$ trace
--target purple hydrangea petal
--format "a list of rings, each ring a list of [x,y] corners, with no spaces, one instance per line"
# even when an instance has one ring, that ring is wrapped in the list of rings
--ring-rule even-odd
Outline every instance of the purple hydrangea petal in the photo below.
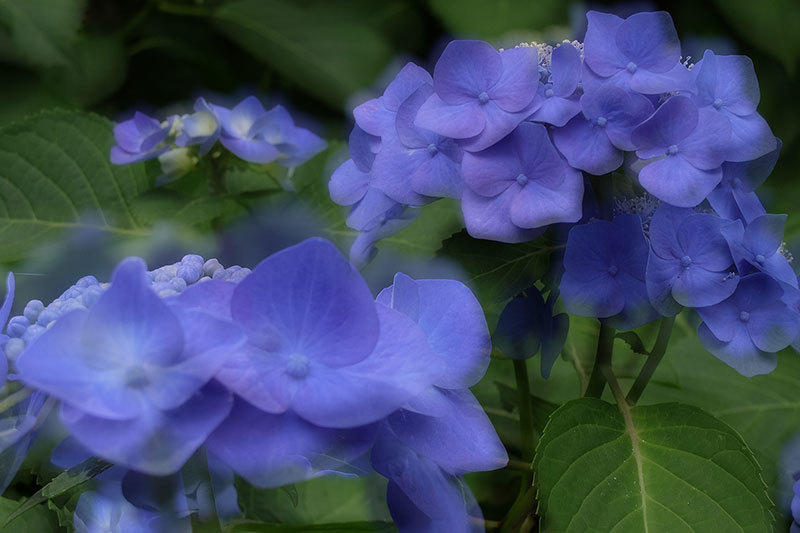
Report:
[[[223,135],[220,140],[224,147],[242,159],[249,162],[262,164],[269,163],[277,159],[280,154],[277,149],[271,144],[261,139],[242,139]]]
[[[615,35],[615,43],[621,54],[639,68],[658,73],[667,72],[680,60],[680,43],[671,17],[666,11],[635,13],[623,21]]]
[[[784,214],[766,214],[754,220],[748,224],[744,232],[743,239],[743,245],[755,256],[761,255],[767,257],[774,255],[782,243],[784,234],[786,221],[788,217]]]
[[[625,297],[624,307],[619,314],[609,317],[603,318],[602,322],[609,326],[621,330],[632,330],[658,318],[659,314],[651,305],[644,280],[622,271],[617,277],[619,285]]]
[[[477,135],[467,139],[463,139],[460,144],[465,150],[474,151],[478,151],[483,150],[491,146],[513,131],[517,126],[531,115],[535,108],[533,105],[513,113],[505,111],[491,100],[486,104],[480,107],[484,114],[485,124],[485,128]],[[532,101],[538,105],[538,100]]]
[[[568,122],[564,127],[553,129],[553,142],[570,164],[574,167],[596,175],[601,175],[611,172],[620,167],[623,161],[623,153],[612,144],[605,129],[589,121],[583,115],[578,115]]]
[[[687,307],[703,307],[716,304],[729,297],[735,290],[739,281],[739,276],[730,277],[726,273],[708,270],[699,266],[693,266],[682,271],[675,281],[672,288],[672,296],[680,304]]]
[[[472,237],[499,241],[509,243],[525,242],[536,239],[544,232],[545,228],[527,229],[520,228],[512,223],[510,217],[510,210],[512,202],[518,192],[518,186],[513,186],[498,195],[490,198],[474,193],[468,187],[463,191],[461,207],[464,215],[467,230]]]
[[[433,87],[428,84],[421,86],[401,104],[398,109],[395,124],[397,137],[400,143],[409,148],[426,148],[431,144],[438,144],[439,136],[433,132],[415,125],[414,122],[420,107],[424,104],[433,92]]]
[[[249,96],[241,102],[231,109],[230,113],[225,117],[224,126],[225,132],[231,137],[238,139],[253,139],[259,133],[262,126],[261,122],[266,112],[263,106],[257,98],[253,96]]]
[[[259,487],[276,487],[307,480],[328,473],[319,470],[320,457],[331,456],[339,460],[343,471],[349,463],[364,453],[374,439],[375,426],[345,430],[335,430],[318,427],[291,413],[278,415],[265,413],[237,398],[230,414],[209,438],[206,444],[208,450],[250,483]]]
[[[309,130],[297,127],[293,129],[286,142],[278,147],[280,154],[279,164],[285,167],[290,168],[296,167],[306,162],[327,148],[327,142]]]
[[[287,380],[286,366],[286,360],[275,354],[248,344],[230,355],[225,364],[216,375],[216,379],[251,404],[268,413],[283,413],[289,408],[294,383]]]
[[[658,108],[653,115],[633,130],[632,135],[632,142],[640,149],[657,148],[662,149],[661,154],[665,153],[670,146],[679,144],[691,134],[699,124],[699,113],[697,107],[687,96],[673,96]],[[653,156],[636,151],[638,155],[644,158]]]
[[[333,366],[353,364],[367,357],[375,345],[378,335],[378,320],[370,292],[360,275],[329,241],[313,238],[274,254],[263,261],[237,287],[232,300],[232,315],[246,332],[252,344],[268,349],[278,346],[282,351],[298,353],[309,359]]]
[[[678,237],[679,229],[684,221],[695,213],[693,209],[675,207],[668,204],[661,204],[656,210],[651,219],[650,224],[650,232],[649,236],[652,248],[656,255],[664,259],[681,259],[685,254],[683,250],[684,244]]]
[[[586,15],[588,24],[584,42],[584,56],[586,64],[597,74],[604,77],[610,76],[625,68],[629,61],[619,49],[616,44],[616,36],[624,20],[613,14],[602,13],[591,10]]]
[[[634,74],[630,76],[629,87],[638,93],[654,95],[678,91],[682,91],[691,92],[694,88],[691,72],[681,63],[675,63],[673,68],[663,73],[659,73],[645,70],[637,70]],[[623,77],[628,71],[621,71]]]
[[[374,187],[368,187],[364,196],[351,210],[346,220],[347,226],[358,231],[366,231],[380,226],[387,220],[387,213],[401,205],[397,202],[388,197],[385,193]]]
[[[534,48],[526,47],[506,49],[500,53],[503,67],[502,75],[496,84],[488,90],[488,96],[499,108],[507,112],[514,113],[529,107],[533,99],[536,98],[538,81],[537,53]]]
[[[411,186],[419,194],[431,197],[461,198],[463,187],[460,165],[449,157],[440,151],[418,168],[411,176]]]
[[[675,249],[674,257],[682,259],[687,255],[691,260],[691,264],[696,264],[713,271],[725,271],[734,263],[726,240],[721,231],[722,226],[727,222],[715,216],[703,213],[690,213],[679,225],[676,232],[679,248]]]
[[[380,322],[380,336],[373,352],[365,359],[353,365],[337,368],[312,368],[308,375],[298,386],[292,401],[294,411],[309,422],[324,427],[346,428],[368,424],[382,419],[429,386],[441,376],[444,370],[444,365],[440,357],[431,350],[424,333],[417,324],[403,314],[381,304],[375,304]],[[412,358],[408,357],[409,352],[416,355]]]
[[[766,352],[777,352],[787,347],[793,342],[800,332],[800,314],[788,308],[782,300],[766,302],[751,311],[747,323],[747,329],[753,342],[757,348]]]
[[[466,388],[475,385],[483,377],[490,362],[491,342],[483,311],[479,303],[469,288],[457,281],[432,279],[413,280],[399,272],[395,277],[393,285],[383,290],[377,297],[377,301],[402,311],[417,322],[424,332],[431,347],[443,358],[447,370],[433,383],[442,388]],[[417,301],[417,318],[408,302]]]
[[[394,79],[387,87],[382,98],[382,102],[389,111],[398,111],[401,104],[421,86],[433,84],[433,80],[429,73],[423,68],[409,61],[400,71]]]
[[[109,420],[84,413],[82,404],[81,410],[62,403],[61,418],[71,435],[95,455],[137,471],[152,475],[168,475],[178,471],[193,453],[203,444],[210,433],[220,424],[230,411],[233,401],[231,394],[220,385],[213,382],[201,390],[187,402],[178,408],[131,420]]]
[[[531,120],[545,123],[560,127],[563,126],[571,119],[580,112],[580,97],[577,95],[566,97],[553,96],[547,97],[545,93],[546,89],[541,87],[540,92],[540,97],[541,105],[531,117]]]
[[[548,187],[546,182],[530,181],[524,186],[512,201],[510,208],[511,222],[522,228],[529,228],[544,227],[550,224],[565,222],[576,222],[582,218],[582,212],[581,205],[583,197],[583,178],[579,171],[564,168],[563,173],[563,181],[555,188]]]
[[[445,471],[456,475],[471,472],[495,470],[504,467],[509,460],[506,451],[489,419],[477,399],[467,390],[456,390],[448,391],[440,389],[438,393],[449,406],[449,410],[441,416],[428,416],[403,410],[393,413],[388,419],[388,423],[399,440],[403,445],[430,459]]]
[[[383,192],[394,201],[405,204],[415,206],[425,205],[434,199],[422,196],[412,189],[410,178],[422,165],[431,159],[431,154],[425,149],[416,149],[408,148],[395,139],[383,142],[381,151],[376,155],[372,170],[372,185]]]
[[[695,167],[704,170],[713,170],[718,168],[727,157],[730,145],[731,132],[730,121],[716,112],[706,109],[700,109],[698,113],[698,121],[697,126],[690,135],[677,144],[680,154]]]
[[[441,99],[439,95],[434,92],[419,109],[414,125],[434,131],[442,136],[459,139],[471,138],[478,135],[485,129],[487,120],[479,103],[473,99],[460,104],[450,104]]]
[[[694,207],[703,201],[722,179],[722,170],[718,168],[714,170],[700,170],[679,155],[677,156],[668,156],[646,165],[639,173],[639,181],[646,190],[661,200],[680,207]]]
[[[328,185],[330,195],[332,200],[339,205],[352,205],[363,199],[370,185],[370,174],[359,169],[353,159],[348,159],[337,168],[333,173]]]
[[[480,152],[466,152],[463,157],[461,170],[466,184],[471,190],[478,194],[489,197],[499,195],[516,183],[517,176],[524,172],[517,152],[514,148],[511,136]],[[531,145],[532,150],[539,149],[538,145]]]
[[[580,99],[583,112],[585,117],[595,123],[601,118],[605,123],[604,128],[609,138],[614,145],[623,150],[632,150],[636,148],[631,140],[632,129],[652,114],[653,106],[646,97],[632,93],[612,85],[605,85],[593,91],[586,92]]]
[[[677,314],[681,311],[682,307],[674,298],[672,294],[672,289],[675,282],[682,269],[679,260],[671,259],[663,259],[657,255],[651,250],[649,255],[646,272],[646,285],[649,298],[652,306],[663,316],[673,316]]]
[[[394,123],[395,114],[387,109],[383,104],[380,98],[373,98],[353,108],[353,114],[357,127],[362,129],[370,135],[379,136],[384,132],[389,130]]]
[[[179,320],[165,302],[154,293],[148,284],[145,262],[138,258],[128,258],[120,263],[112,275],[111,287],[102,295],[88,313],[84,322],[81,343],[83,349],[104,361],[109,367],[116,361],[122,363],[134,360],[147,364],[166,365],[176,362],[182,353],[184,338]],[[94,365],[104,366],[102,361],[93,361]]]
[[[582,63],[580,53],[575,47],[568,43],[563,43],[552,50],[551,65],[550,71],[554,94],[560,97],[567,97],[572,95],[577,88],[580,81]]]
[[[729,162],[723,163],[723,170],[725,178],[729,179],[733,188],[743,192],[752,192],[760,186],[772,172],[778,159],[783,142],[776,138],[776,148],[770,152],[754,160],[743,162]]]
[[[731,137],[727,161],[740,162],[754,160],[775,150],[777,146],[777,140],[766,121],[760,114],[754,113],[746,116],[738,116],[731,114],[727,114],[731,125]]]
[[[188,286],[179,295],[168,298],[167,303],[183,310],[202,311],[224,321],[233,322],[230,307],[230,303],[237,284],[233,282],[212,279],[201,283],[195,283]]]
[[[785,257],[781,253],[777,253],[768,258],[759,266],[762,271],[767,273],[775,279],[783,282],[793,287],[796,287],[798,282],[794,271],[791,265]]]
[[[483,525],[483,514],[472,493],[464,481],[454,476],[445,476],[446,484],[435,484],[435,489],[446,491],[449,496],[445,501],[449,503],[438,508],[432,518],[411,500],[397,483],[390,481],[387,487],[387,503],[394,523],[400,531],[412,531],[420,533],[434,533],[445,530],[462,533],[482,533],[485,529]]]
[[[368,173],[371,168],[375,158],[376,153],[380,150],[381,138],[369,134],[358,126],[354,126],[350,134],[348,141],[348,146],[349,152],[356,166],[364,173]]]
[[[750,115],[756,111],[760,98],[759,86],[751,58],[736,55],[716,56],[712,50],[706,50],[702,60],[695,65],[692,72],[696,84],[698,104],[706,106],[711,105],[718,109],[724,107],[727,111],[740,116]]]
[[[467,40],[457,40],[449,43],[436,63],[433,76],[434,87],[438,96],[448,104],[455,105],[464,104],[476,100],[479,94],[492,88],[501,78],[504,72],[504,63],[499,53],[489,44],[483,41]]]
[[[567,312],[580,316],[599,317],[606,317],[615,315],[621,312],[625,305],[625,298],[617,281],[607,274],[597,273],[591,278],[587,278],[581,275],[576,275],[566,272],[562,278],[560,287]]]
[[[722,341],[716,338],[704,322],[698,329],[698,337],[705,348],[716,357],[724,362],[746,377],[770,373],[777,367],[777,355],[759,350],[753,343],[745,328],[737,328],[733,337],[728,341]]]

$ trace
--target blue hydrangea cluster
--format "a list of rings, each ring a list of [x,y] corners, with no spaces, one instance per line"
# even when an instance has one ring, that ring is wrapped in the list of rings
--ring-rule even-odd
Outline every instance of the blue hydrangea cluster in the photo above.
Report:
[[[70,436],[56,448],[52,461],[66,468],[94,455],[116,465],[101,476],[99,489],[83,494],[74,518],[77,530],[92,531],[122,523],[155,531],[189,531],[189,515],[195,512],[228,517],[238,514],[233,479],[236,474],[258,487],[275,487],[330,474],[356,476],[375,471],[389,479],[387,502],[400,531],[477,531],[482,529],[481,513],[462,477],[465,473],[503,468],[508,455],[485,413],[468,388],[478,382],[488,367],[491,344],[482,309],[469,289],[456,280],[414,279],[398,273],[392,285],[373,298],[359,272],[327,241],[314,238],[269,256],[251,271],[188,254],[177,263],[148,272],[142,259],[128,258],[117,267],[109,284],[84,277],[53,303],[29,302],[23,315],[11,319],[4,348],[13,369],[8,378],[60,403],[60,421]],[[212,482],[199,482],[197,462]],[[163,500],[165,482],[173,495]]]
[[[696,207],[707,199],[728,204],[751,191],[751,183],[738,183],[724,165],[753,161],[775,150],[778,142],[757,110],[760,92],[751,60],[743,56],[718,56],[709,50],[695,65],[681,58],[679,39],[668,12],[637,13],[625,19],[590,10],[585,42],[563,42],[555,46],[532,43],[500,51],[481,41],[453,41],[444,49],[431,75],[413,62],[406,65],[380,96],[354,108],[355,125],[350,138],[350,158],[333,173],[329,186],[333,201],[352,208],[346,224],[363,234],[352,248],[354,257],[369,259],[373,242],[405,226],[395,220],[412,218],[408,211],[444,197],[460,199],[466,228],[473,237],[512,243],[536,239],[550,224],[580,221],[585,184],[582,174],[605,175],[624,166],[652,196],[677,207]]]
[[[793,487],[793,498],[791,502],[791,514],[793,520],[790,529],[790,533],[800,533],[800,473],[795,474],[795,481]]]
[[[133,118],[117,124],[114,129],[114,136],[117,144],[111,148],[110,157],[113,164],[123,165],[158,158],[166,176],[180,175],[187,172],[219,142],[228,150],[245,161],[263,164],[274,162],[288,168],[299,166],[326,148],[325,141],[309,130],[296,126],[289,112],[280,104],[267,111],[256,97],[250,96],[230,109],[209,102],[201,97],[195,101],[193,114],[172,115],[161,121],[137,111]]]

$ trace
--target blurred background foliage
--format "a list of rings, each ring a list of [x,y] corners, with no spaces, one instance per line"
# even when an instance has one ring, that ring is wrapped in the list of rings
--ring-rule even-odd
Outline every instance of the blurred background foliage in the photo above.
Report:
[[[413,60],[430,69],[444,46],[452,38],[481,38],[505,48],[523,41],[557,41],[583,37],[587,9],[611,11],[623,16],[637,11],[663,9],[671,12],[687,57],[700,58],[707,47],[721,54],[743,54],[752,57],[761,87],[760,111],[783,143],[781,158],[760,193],[770,212],[790,214],[787,230],[788,248],[800,256],[800,188],[796,184],[800,158],[800,8],[798,0],[686,0],[589,3],[547,0],[0,0],[0,193],[7,211],[0,210],[0,262],[19,273],[19,305],[32,298],[52,299],[81,276],[91,273],[105,280],[117,260],[126,255],[144,255],[152,267],[178,260],[187,251],[217,257],[226,265],[254,266],[263,256],[314,234],[331,238],[345,250],[355,235],[344,226],[345,210],[329,201],[326,183],[333,168],[344,159],[353,106],[376,94],[406,61]],[[300,123],[328,139],[330,148],[288,177],[272,167],[231,162],[224,175],[225,196],[209,193],[207,162],[168,187],[155,188],[157,162],[116,169],[107,163],[112,123],[142,110],[159,117],[189,110],[196,96],[204,95],[226,106],[249,94],[289,107]],[[682,314],[669,357],[642,399],[647,403],[677,400],[706,408],[739,430],[765,468],[764,477],[780,507],[787,501],[777,489],[781,446],[800,428],[800,405],[796,395],[800,358],[783,353],[778,372],[746,381],[698,347],[692,315]],[[476,288],[492,323],[507,298],[547,272],[533,244],[515,247],[482,242],[478,258],[475,241],[454,233],[461,229],[456,202],[440,201],[424,209],[417,222],[381,244],[381,254],[363,273],[375,291],[388,284],[398,269],[418,277],[455,277],[474,281],[479,273],[488,271]],[[279,514],[281,523],[304,523],[314,513],[346,521],[382,518],[382,489],[366,485],[344,492],[338,479],[298,489],[315,503],[313,512],[298,506],[295,489],[259,494],[243,489],[239,499],[251,517]],[[532,369],[538,432],[557,403],[576,396],[591,364],[596,334],[595,321],[574,319],[564,355],[546,382]],[[495,359],[486,378],[475,390],[513,455],[518,452],[518,416],[511,393],[514,377],[509,362]],[[516,494],[519,475],[506,470],[472,476],[469,480],[489,520],[499,520]],[[621,381],[633,377],[643,358],[618,341],[615,362]],[[50,185],[25,198],[13,195],[33,171]],[[19,221],[6,213],[29,201],[31,216]],[[654,332],[640,332],[649,346]]]

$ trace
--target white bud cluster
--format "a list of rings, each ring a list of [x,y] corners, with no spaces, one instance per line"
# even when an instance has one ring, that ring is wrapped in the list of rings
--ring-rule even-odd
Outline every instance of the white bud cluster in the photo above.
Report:
[[[27,345],[40,335],[61,316],[70,311],[78,309],[86,310],[92,307],[111,283],[100,283],[94,276],[86,276],[79,280],[46,307],[40,300],[31,300],[25,307],[22,315],[11,318],[6,329],[9,339],[3,348],[8,359],[13,361]],[[161,267],[149,272],[148,277],[151,287],[158,296],[164,298],[178,295],[190,285],[212,279],[238,283],[250,273],[250,269],[237,266],[225,267],[216,259],[205,260],[200,255],[185,255],[179,262]]]
[[[557,43],[555,46],[544,43],[539,43],[534,41],[530,42],[523,42],[515,46],[515,48],[535,48],[537,51],[539,59],[539,66],[549,70],[552,63],[552,51],[559,46],[566,45],[570,45],[574,47],[579,51],[581,59],[583,59],[584,51],[584,45],[582,42],[575,40],[564,40],[560,43]],[[500,52],[504,51],[501,47]]]
[[[638,215],[641,219],[644,233],[649,239],[649,226],[651,219],[662,201],[646,192],[640,195],[628,198],[615,198],[613,210],[615,216],[622,214],[633,214]]]
[[[791,264],[793,261],[793,254],[788,250],[786,242],[781,242],[781,243],[777,251],[777,253],[781,254],[782,255],[786,258],[787,262]]]

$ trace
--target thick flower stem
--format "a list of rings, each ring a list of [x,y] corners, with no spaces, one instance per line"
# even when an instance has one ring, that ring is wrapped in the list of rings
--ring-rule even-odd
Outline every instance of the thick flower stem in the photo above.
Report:
[[[12,393],[6,397],[0,400],[0,413],[4,412],[10,409],[33,394],[34,390],[27,388],[22,388]]]
[[[627,395],[626,400],[628,404],[635,405],[639,399],[643,391],[665,354],[667,347],[675,321],[675,317],[667,317],[662,318],[657,338],[654,346],[644,365]]]
[[[606,381],[603,371],[604,366],[610,367],[613,353],[613,345],[615,334],[615,329],[601,323],[598,338],[596,355],[591,375],[586,389],[584,392],[584,397],[591,397],[600,398],[605,387]]]

